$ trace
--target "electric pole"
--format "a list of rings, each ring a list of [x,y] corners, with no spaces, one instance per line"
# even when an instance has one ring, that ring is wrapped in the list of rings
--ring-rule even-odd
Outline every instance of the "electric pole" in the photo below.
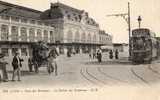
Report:
[[[131,57],[131,27],[130,14],[130,4],[128,1],[128,12],[126,13],[121,13],[115,14],[107,15],[108,17],[113,16],[117,17],[121,17],[127,22],[128,28],[129,42],[129,60]]]

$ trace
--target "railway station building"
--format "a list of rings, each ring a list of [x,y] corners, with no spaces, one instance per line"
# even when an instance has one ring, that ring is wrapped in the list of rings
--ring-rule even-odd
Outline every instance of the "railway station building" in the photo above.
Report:
[[[100,43],[100,29],[98,24],[94,19],[90,17],[88,13],[83,10],[76,9],[58,2],[59,3],[51,3],[50,7],[51,8],[45,11],[39,11],[29,8],[9,3],[2,1],[0,1],[0,51],[6,55],[7,56],[13,56],[16,51],[18,51],[19,52],[21,56],[27,57],[31,55],[32,50],[31,48],[31,44],[36,42],[39,41],[44,41],[48,43],[51,47],[56,45],[60,53],[66,53],[68,49],[69,50],[75,51],[77,53],[84,53],[92,51],[90,50],[95,50],[105,43]]]

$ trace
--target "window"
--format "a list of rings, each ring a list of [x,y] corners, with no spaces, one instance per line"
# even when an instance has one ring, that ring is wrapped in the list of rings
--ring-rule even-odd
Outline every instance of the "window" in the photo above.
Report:
[[[9,16],[5,15],[3,15],[2,14],[1,19],[5,20],[9,20]]]
[[[27,29],[24,27],[22,27],[20,31],[21,31],[21,41],[27,41]]]
[[[42,22],[40,21],[37,22],[38,25],[42,25]]]
[[[67,16],[70,21],[71,17],[70,14],[69,16],[68,14]]]
[[[82,35],[82,42],[85,42],[86,40],[86,36],[84,32]]]
[[[91,34],[88,34],[88,42],[91,42]]]
[[[30,28],[29,31],[29,36],[30,42],[34,42],[35,36],[35,30],[32,28]]]
[[[30,20],[31,25],[32,24],[35,24],[35,20]]]
[[[9,56],[8,48],[1,48],[2,55],[3,54],[5,54],[5,56]]]
[[[79,32],[77,31],[75,34],[75,42],[79,42],[80,36]]]
[[[67,38],[68,42],[72,42],[73,36],[73,35],[72,31],[69,30],[67,34]]]
[[[44,41],[47,42],[48,40],[48,31],[46,30],[44,30]]]
[[[8,25],[2,25],[1,28],[1,40],[4,41],[8,40],[9,36],[9,29]]]
[[[12,26],[11,29],[12,36],[11,39],[13,41],[18,41],[18,27],[16,26]]]
[[[39,28],[37,31],[37,40],[40,41],[42,40],[42,32]]]
[[[22,48],[21,51],[21,55],[23,56],[27,56],[27,49],[26,48]]]
[[[18,48],[12,48],[12,54],[13,56],[17,53],[15,52],[18,52]]]
[[[21,20],[22,23],[27,23],[27,19],[23,18]]]
[[[53,31],[50,31],[50,42],[53,43],[55,42],[55,38],[54,37]]]
[[[11,20],[17,22],[19,22],[19,18],[17,17],[11,17]]]

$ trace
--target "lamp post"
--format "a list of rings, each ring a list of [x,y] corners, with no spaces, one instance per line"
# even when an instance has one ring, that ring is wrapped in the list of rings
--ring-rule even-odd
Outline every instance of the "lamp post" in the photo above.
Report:
[[[138,16],[138,17],[137,21],[138,19],[139,29],[141,27],[141,23],[142,19],[141,16]]]

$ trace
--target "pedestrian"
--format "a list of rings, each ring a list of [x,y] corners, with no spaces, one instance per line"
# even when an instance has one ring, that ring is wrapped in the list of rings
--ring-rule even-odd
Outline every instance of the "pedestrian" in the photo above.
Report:
[[[90,51],[89,54],[89,58],[92,58],[92,55]]]
[[[14,58],[13,56],[12,64],[13,68],[12,81],[16,81],[14,80],[16,75],[17,75],[18,79],[18,81],[21,81],[20,76],[21,76],[21,72],[22,62],[24,60],[19,57],[19,53],[17,52],[16,51]]]
[[[115,59],[119,59],[119,54],[118,49],[116,49],[115,54]]]
[[[48,70],[49,74],[52,72],[56,73],[55,74],[56,77],[58,75],[57,70],[57,66],[58,68],[57,63],[57,58],[56,60],[57,56],[59,56],[58,52],[57,52],[56,48],[53,48],[50,52],[48,58],[49,65],[48,66]]]
[[[99,49],[97,52],[97,58],[99,63],[102,62],[102,51]]]
[[[7,82],[8,80],[8,76],[6,68],[7,63],[8,64],[5,60],[4,57],[6,56],[4,54],[0,53],[0,81]]]
[[[33,72],[33,59],[34,58],[30,57],[28,59],[28,64],[29,72]]]
[[[93,55],[93,59],[97,58],[96,57],[96,52],[94,50]]]
[[[109,52],[109,58],[112,59],[113,59],[113,51],[111,49]]]

